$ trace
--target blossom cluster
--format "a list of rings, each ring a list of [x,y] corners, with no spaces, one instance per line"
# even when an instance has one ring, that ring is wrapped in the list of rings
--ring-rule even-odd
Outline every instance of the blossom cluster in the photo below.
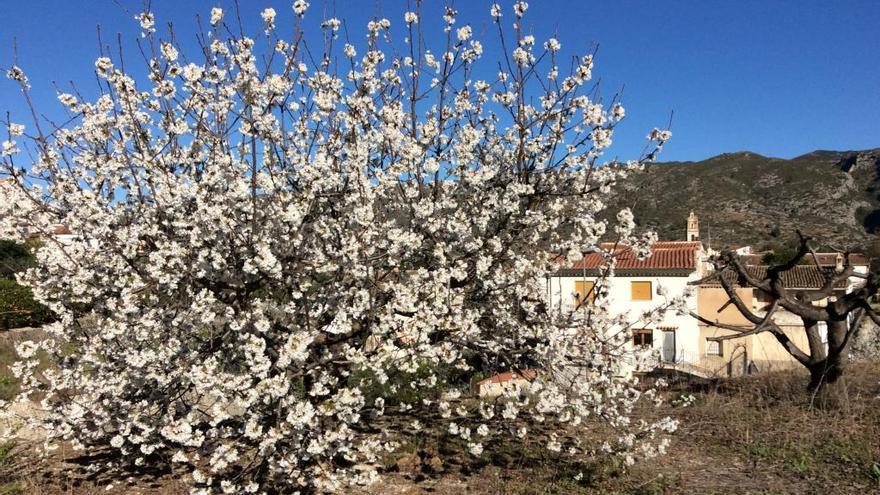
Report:
[[[656,454],[666,445],[655,440],[675,424],[634,422],[629,415],[638,399],[654,399],[621,373],[620,335],[606,331],[624,323],[596,298],[586,320],[549,312],[543,279],[558,268],[559,254],[578,253],[610,234],[647,252],[652,237],[637,237],[631,213],[622,211],[614,227],[601,218],[614,185],[654,156],[629,162],[600,161],[625,110],[618,104],[607,110],[590,89],[594,54],[577,55],[570,74],[561,76],[555,62],[562,45],[554,37],[541,44],[520,29],[529,4],[518,1],[512,13],[517,23],[511,64],[486,64],[477,72],[484,46],[448,7],[442,14],[450,35],[438,52],[392,49],[389,19],[371,20],[363,47],[333,45],[340,20],[324,20],[325,54],[316,57],[301,41],[280,39],[273,8],[261,12],[267,45],[222,29],[224,10],[211,8],[205,60],[184,58],[174,38],[161,39],[153,12],[136,16],[148,45],[148,78],[137,79],[108,55],[94,63],[102,94],[91,102],[78,93],[57,95],[69,115],[68,125],[26,128],[10,123],[0,162],[5,200],[0,206],[0,235],[17,238],[44,233],[36,265],[18,277],[59,316],[43,342],[21,346],[16,372],[23,382],[19,401],[40,398],[47,414],[33,420],[48,428],[51,442],[115,449],[122,464],[170,463],[188,471],[195,493],[265,493],[281,491],[333,491],[376,480],[380,456],[397,448],[402,432],[433,428],[458,439],[476,457],[501,436],[527,437],[540,422],[566,431],[597,420],[621,431],[620,439],[599,450],[627,457]],[[465,389],[434,393],[446,378],[440,370],[471,374],[530,368],[539,371],[528,391],[483,401]],[[546,440],[549,450],[574,455],[595,454],[576,438],[554,433]],[[422,12],[407,12],[399,21],[411,34],[422,28]],[[61,223],[80,235],[62,244],[46,230]],[[307,19],[308,1],[291,4],[298,25]],[[37,347],[56,364],[37,374]],[[29,91],[24,71],[14,67],[8,76]],[[407,426],[387,431],[371,426],[391,419]],[[416,419],[427,410],[446,423],[440,426]],[[33,159],[19,152],[22,135],[28,140]],[[650,137],[661,147],[669,134],[658,130]],[[493,4],[490,14],[498,21],[503,9]]]

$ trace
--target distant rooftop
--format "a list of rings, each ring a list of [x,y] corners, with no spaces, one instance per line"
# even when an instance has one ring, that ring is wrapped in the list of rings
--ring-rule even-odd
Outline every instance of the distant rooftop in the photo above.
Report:
[[[834,274],[834,269],[830,267],[824,267],[820,268],[814,265],[798,265],[789,270],[780,273],[780,280],[786,289],[801,290],[816,290],[822,288],[826,282],[826,275]],[[747,266],[748,271],[751,275],[761,280],[766,280],[768,266],[762,265],[760,266]],[[738,280],[738,274],[731,270],[727,270],[721,275],[734,287],[746,286],[745,282],[741,285]],[[721,287],[721,282],[716,278],[700,283],[700,287]],[[848,281],[844,279],[835,283],[835,289],[845,289]]]
[[[838,253],[816,253],[816,258],[820,266],[827,267],[832,267],[836,266],[837,262]],[[763,265],[763,258],[768,253],[755,253],[757,254],[740,255],[740,259],[747,265]],[[867,256],[861,253],[849,253],[848,257],[851,264],[855,266],[868,266],[870,261]],[[812,255],[808,254],[804,259],[804,263],[815,264]]]

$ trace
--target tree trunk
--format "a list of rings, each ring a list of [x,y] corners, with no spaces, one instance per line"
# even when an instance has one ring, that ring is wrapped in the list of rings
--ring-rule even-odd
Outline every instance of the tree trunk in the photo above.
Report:
[[[834,384],[843,375],[846,362],[847,326],[846,320],[834,320],[828,322],[827,339],[827,354],[824,348],[824,344],[815,345],[811,340],[811,356],[814,364],[809,367],[811,376],[810,389],[815,390],[823,384]],[[813,331],[818,338],[818,331]]]
[[[838,359],[834,360],[830,357],[828,358],[810,366],[809,365],[810,378],[810,382],[808,386],[809,390],[814,391],[818,390],[819,388],[835,384],[842,375],[843,371]]]
[[[802,318],[803,323],[808,342],[810,357],[813,362],[817,362],[824,361],[827,357],[826,347],[822,340],[818,326],[819,322],[818,321],[806,318]]]
[[[845,376],[839,375],[833,382],[823,381],[819,381],[819,386],[811,390],[809,407],[825,410],[849,410],[850,404],[847,381]]]
[[[844,359],[841,354],[832,354],[825,360],[809,367],[811,379],[808,388],[812,392],[810,404],[821,409],[836,409],[848,407],[849,402],[848,389],[844,374]]]

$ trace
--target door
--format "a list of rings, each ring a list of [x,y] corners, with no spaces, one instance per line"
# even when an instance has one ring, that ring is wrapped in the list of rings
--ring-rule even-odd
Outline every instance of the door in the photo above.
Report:
[[[675,362],[676,354],[675,330],[662,330],[662,359],[666,362]]]

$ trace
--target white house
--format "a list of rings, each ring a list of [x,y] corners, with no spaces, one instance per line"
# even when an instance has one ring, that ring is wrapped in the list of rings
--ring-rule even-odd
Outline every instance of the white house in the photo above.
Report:
[[[640,322],[643,314],[665,303],[666,299],[689,293],[687,307],[696,312],[697,302],[694,291],[689,289],[688,284],[703,277],[706,272],[704,247],[690,227],[697,228],[693,214],[689,220],[689,241],[659,241],[653,245],[651,257],[639,259],[629,247],[608,243],[601,245],[602,249],[614,252],[616,260],[615,274],[606,281],[610,313],[627,315],[629,322]],[[697,362],[699,355],[698,347],[700,332],[697,322],[691,316],[668,310],[658,322],[642,321],[632,328],[633,337],[630,343],[632,350],[653,350],[658,358],[668,363]],[[593,290],[606,262],[601,252],[587,253],[570,268],[563,268],[547,278],[547,294],[553,310],[565,312],[576,310],[579,301],[593,297]]]
[[[629,247],[605,243],[600,248],[615,255],[616,265],[614,276],[605,281],[611,314],[626,316],[629,322],[639,322],[643,314],[665,302],[665,298],[686,295],[687,309],[710,319],[735,324],[747,324],[727,302],[728,298],[716,281],[706,281],[688,291],[690,283],[704,278],[712,269],[706,260],[714,252],[704,248],[700,240],[698,219],[692,211],[687,220],[686,241],[662,241],[654,243],[651,256],[640,260]],[[752,361],[766,364],[784,360],[787,354],[770,336],[761,334],[751,338],[752,342],[740,345],[730,340],[726,346],[711,340],[719,331],[701,324],[690,315],[668,310],[659,321],[633,324],[630,328],[632,335],[629,345],[634,361],[634,370],[649,371],[657,366],[672,367],[691,373],[711,374],[738,357],[738,348],[746,349]],[[577,310],[581,302],[594,296],[594,287],[608,261],[601,252],[590,252],[569,268],[562,268],[547,278],[547,296],[553,310],[565,313]],[[846,262],[852,265],[856,274],[834,288],[836,295],[852,291],[863,284],[870,260],[862,254],[849,253],[847,261],[843,253],[817,253],[809,257],[810,265],[797,266],[783,275],[786,287],[817,291],[824,283],[823,270],[841,270]],[[763,277],[765,253],[754,253],[749,246],[735,250],[744,264],[755,270],[756,276]],[[801,321],[781,310],[778,317],[780,326],[791,331],[789,337],[799,343],[804,334]],[[763,303],[758,294],[749,289],[749,294],[741,296],[757,310]]]
[[[60,243],[66,245],[78,240],[81,236],[70,231],[70,230],[66,225],[60,224],[55,224],[50,227],[49,231],[50,235]]]

